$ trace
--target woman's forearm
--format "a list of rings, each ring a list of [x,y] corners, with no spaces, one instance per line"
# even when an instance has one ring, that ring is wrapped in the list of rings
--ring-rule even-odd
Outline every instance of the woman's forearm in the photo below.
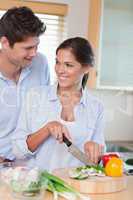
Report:
[[[27,141],[26,140],[28,147],[28,149],[33,152],[36,151],[37,148],[49,137],[49,133],[47,127],[44,127],[40,129],[36,132],[28,136]]]

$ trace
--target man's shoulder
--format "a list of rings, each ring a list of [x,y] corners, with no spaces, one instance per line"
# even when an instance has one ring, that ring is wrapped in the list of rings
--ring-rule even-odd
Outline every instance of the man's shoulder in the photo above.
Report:
[[[39,59],[46,59],[46,58],[45,54],[41,53],[42,52],[37,52],[37,55],[35,57]]]
[[[51,89],[51,85],[39,85],[41,86],[32,87],[28,92],[30,95],[34,93],[34,94],[45,95],[49,94],[49,92]]]
[[[31,105],[35,104],[32,102],[38,102],[38,106],[40,104],[40,100],[44,99],[42,100],[47,100],[48,98],[49,91],[51,88],[51,86],[45,85],[47,86],[42,86],[34,87],[29,90],[27,94],[27,101],[29,101]]]
[[[36,56],[33,58],[32,63],[33,65],[34,63],[35,62],[40,63],[41,62],[45,63],[46,62],[47,64],[47,59],[45,55],[39,52],[38,52]]]

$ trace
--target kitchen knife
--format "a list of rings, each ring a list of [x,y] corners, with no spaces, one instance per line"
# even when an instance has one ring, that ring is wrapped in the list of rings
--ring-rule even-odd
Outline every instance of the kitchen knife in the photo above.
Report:
[[[86,165],[93,166],[95,166],[95,164],[89,160],[88,156],[84,153],[76,146],[63,135],[63,142],[67,145],[68,149],[68,153],[69,152],[75,157]]]
[[[14,162],[13,160],[8,159],[1,156],[0,157],[0,168],[3,167],[12,167]]]

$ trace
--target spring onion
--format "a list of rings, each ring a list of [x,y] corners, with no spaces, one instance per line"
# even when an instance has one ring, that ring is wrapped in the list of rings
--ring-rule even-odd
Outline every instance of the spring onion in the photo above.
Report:
[[[90,200],[90,198],[85,196],[78,192],[78,191],[68,184],[63,180],[56,176],[51,174],[46,171],[43,171],[40,175],[41,186],[42,184],[43,186],[43,181],[47,182],[46,181],[46,179],[48,184],[47,189],[52,192],[53,192],[54,196],[54,200],[56,200],[58,196],[59,195],[69,200],[71,199],[72,200],[77,200],[75,199],[79,198],[83,200]]]

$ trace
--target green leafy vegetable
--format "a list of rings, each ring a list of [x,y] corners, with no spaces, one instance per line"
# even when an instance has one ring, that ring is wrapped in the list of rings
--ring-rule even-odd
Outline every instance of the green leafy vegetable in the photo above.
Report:
[[[101,165],[97,165],[95,166],[83,166],[72,169],[69,171],[69,176],[72,178],[80,180],[86,179],[90,176],[105,176],[104,167],[100,166]]]

